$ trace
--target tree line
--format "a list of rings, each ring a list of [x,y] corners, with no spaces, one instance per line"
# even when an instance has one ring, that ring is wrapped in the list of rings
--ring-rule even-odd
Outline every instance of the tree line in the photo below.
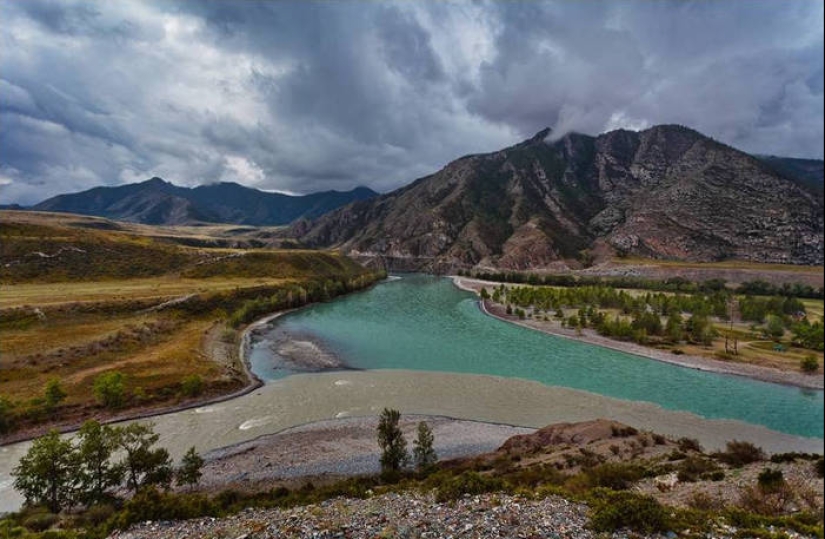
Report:
[[[108,426],[93,420],[86,421],[73,439],[63,438],[56,429],[35,440],[12,473],[15,489],[23,495],[27,505],[41,505],[47,507],[53,514],[65,509],[83,506],[88,507],[116,500],[115,492],[122,487],[134,493],[145,487],[154,486],[169,489],[174,482],[181,486],[196,485],[200,479],[203,460],[194,448],[190,448],[176,468],[166,448],[156,446],[159,438],[151,424],[137,422],[124,426]]]
[[[517,272],[496,272],[459,270],[458,275],[496,282],[505,283],[569,287],[607,286],[611,287],[668,292],[697,293],[710,293],[718,291],[728,291],[735,294],[754,296],[777,296],[810,299],[825,299],[825,289],[821,287],[817,288],[801,283],[786,283],[775,285],[762,280],[747,281],[735,286],[730,286],[725,279],[710,279],[702,281],[694,281],[678,276],[662,280],[628,276],[609,277],[591,276],[577,276],[566,274],[541,274]]]

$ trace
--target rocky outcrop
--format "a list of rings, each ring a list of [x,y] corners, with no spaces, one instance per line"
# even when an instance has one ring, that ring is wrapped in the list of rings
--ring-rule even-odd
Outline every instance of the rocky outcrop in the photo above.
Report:
[[[638,132],[618,130],[595,137],[572,133],[550,142],[548,129],[515,146],[489,154],[466,156],[447,165],[444,169],[396,191],[334,211],[313,222],[301,222],[293,226],[292,233],[310,246],[338,246],[359,259],[403,269],[449,270],[464,267],[494,267],[517,270],[574,267],[588,264],[594,256],[629,255],[671,260],[710,261],[733,259],[775,263],[823,264],[823,205],[820,198],[759,160],[682,126],[665,125]]]

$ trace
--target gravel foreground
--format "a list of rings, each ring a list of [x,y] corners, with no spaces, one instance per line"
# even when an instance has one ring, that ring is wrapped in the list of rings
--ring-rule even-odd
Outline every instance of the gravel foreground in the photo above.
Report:
[[[465,539],[522,538],[526,539],[603,538],[625,539],[630,538],[669,539],[675,537],[673,533],[649,535],[620,532],[601,534],[588,530],[587,506],[553,496],[540,500],[531,500],[512,495],[494,494],[467,497],[452,503],[438,504],[431,495],[394,493],[364,500],[337,498],[320,504],[281,510],[247,510],[226,519],[205,518],[178,522],[145,522],[126,531],[113,533],[109,539],[371,539],[385,538],[406,539]],[[704,537],[708,539],[742,538],[735,528],[725,526]],[[805,537],[788,531],[789,539]]]
[[[496,494],[468,497],[451,504],[437,504],[431,495],[406,494],[389,494],[365,500],[351,499],[334,499],[320,504],[286,510],[248,510],[228,519],[203,519],[174,523],[148,522],[109,537],[113,539],[175,539],[194,538],[225,539],[347,538],[351,539],[396,538],[446,539],[455,538],[589,538],[595,535],[586,528],[586,507],[557,497],[536,501]]]

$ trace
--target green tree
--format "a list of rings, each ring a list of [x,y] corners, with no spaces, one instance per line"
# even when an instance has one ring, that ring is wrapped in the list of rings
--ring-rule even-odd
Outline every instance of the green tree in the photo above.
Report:
[[[668,318],[665,327],[665,333],[670,341],[677,344],[682,340],[684,332],[683,323],[683,318],[679,312],[673,312]]]
[[[167,450],[163,448],[154,448],[160,436],[155,433],[151,424],[143,423],[134,423],[116,429],[117,446],[124,452],[124,459],[122,463],[126,476],[127,486],[136,492],[144,485],[159,485],[166,488],[170,485],[173,474],[172,462]]]
[[[80,495],[81,500],[88,504],[97,503],[105,500],[109,489],[119,485],[123,477],[123,465],[113,465],[110,459],[117,448],[117,434],[114,428],[103,425],[93,419],[84,423],[78,433],[78,444]]]
[[[779,340],[783,337],[785,330],[785,324],[781,317],[774,315],[768,315],[766,319],[765,333],[771,338],[775,340]]]
[[[400,411],[385,408],[380,415],[379,422],[377,429],[378,441],[382,454],[380,459],[382,474],[391,476],[397,474],[407,462],[410,459],[407,451],[407,443],[399,426],[400,416]]]
[[[44,391],[44,403],[47,413],[52,413],[60,403],[68,396],[62,388],[58,379],[57,378],[53,378],[47,381]]]
[[[480,290],[480,295],[481,299],[487,300],[485,299],[490,299],[490,295],[486,288],[484,287],[483,286]]]
[[[111,371],[102,374],[96,377],[93,384],[93,392],[98,401],[104,406],[108,408],[119,408],[124,404],[125,390],[125,378],[122,373],[115,371]]]
[[[202,469],[204,462],[203,458],[196,451],[195,447],[191,447],[182,458],[181,463],[176,473],[176,481],[179,486],[189,486],[196,485],[199,481],[202,475]]]
[[[415,462],[416,468],[419,472],[426,472],[431,470],[437,461],[437,455],[433,447],[434,441],[434,435],[427,423],[422,421],[418,423],[417,433],[417,437],[413,445],[413,457]]]
[[[72,504],[78,479],[76,474],[78,459],[77,452],[70,441],[62,439],[55,429],[35,440],[26,455],[21,458],[19,464],[12,472],[14,479],[14,488],[24,495],[27,505],[45,505],[51,512],[56,513]]]

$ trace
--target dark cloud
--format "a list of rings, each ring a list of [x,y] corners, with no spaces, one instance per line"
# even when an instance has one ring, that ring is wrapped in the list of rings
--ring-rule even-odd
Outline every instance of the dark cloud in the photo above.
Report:
[[[749,152],[823,158],[823,6],[815,0],[732,2],[390,2],[295,2],[173,1],[139,2],[7,0],[0,5],[0,200],[30,203],[61,192],[140,180],[157,175],[183,185],[229,180],[267,189],[301,192],[368,185],[379,190],[390,190],[437,169],[459,155],[501,148],[550,125],[557,136],[571,130],[594,134],[618,127],[638,128],[669,122],[683,123]]]

